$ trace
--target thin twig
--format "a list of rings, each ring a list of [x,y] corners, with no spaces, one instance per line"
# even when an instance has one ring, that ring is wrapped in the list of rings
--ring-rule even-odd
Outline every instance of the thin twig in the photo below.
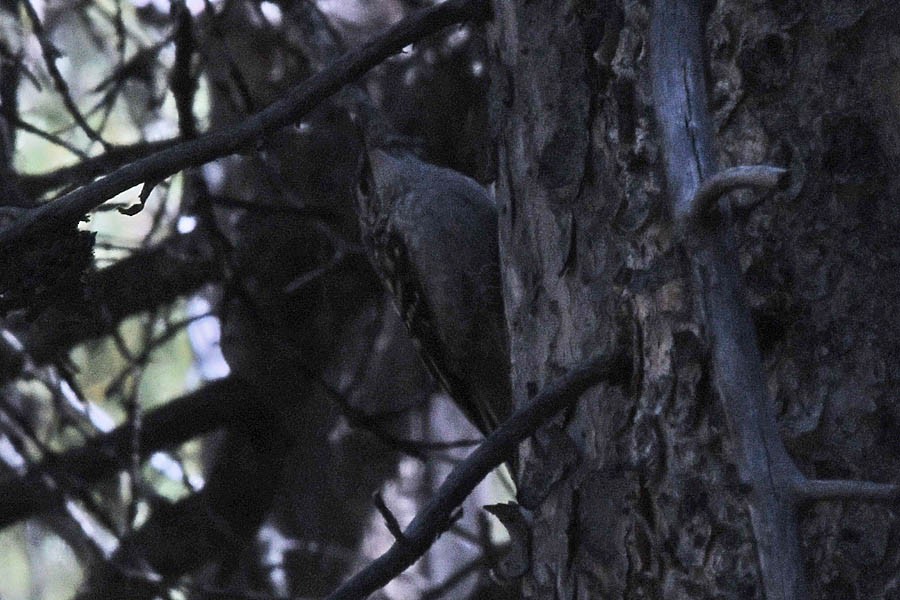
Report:
[[[41,48],[45,63],[57,90],[60,95],[67,110],[79,126],[91,140],[99,142],[105,147],[107,143],[87,122],[72,97],[67,83],[56,65],[56,59],[60,57],[59,50],[54,46],[42,24],[36,11],[29,0],[23,0],[22,3],[32,24],[32,28]]]
[[[405,540],[402,528],[394,515],[387,506],[380,492],[373,493],[373,504],[381,515],[385,522],[387,528],[397,542],[404,542]]]
[[[479,443],[469,440],[458,440],[443,442],[405,439],[394,435],[379,423],[380,419],[394,416],[403,411],[389,412],[373,415],[368,414],[353,405],[344,394],[315,373],[313,369],[300,365],[300,369],[328,395],[337,403],[348,422],[351,426],[363,429],[371,433],[380,441],[392,449],[403,453],[420,461],[426,461],[426,452],[442,451],[475,445]]]
[[[127,355],[128,363],[107,387],[107,395],[119,392],[121,387],[126,383],[127,377],[145,367],[154,353],[164,344],[180,333],[192,323],[209,316],[208,313],[186,317],[174,323],[170,323],[162,333],[151,339],[145,339],[140,346],[143,350],[137,355]],[[151,326],[155,318],[151,315],[146,323]]]
[[[127,317],[173,301],[178,297],[191,293],[206,284],[220,280],[223,274],[202,231],[195,231],[187,234],[175,235],[153,247],[139,250],[109,267],[86,275],[86,288],[90,290],[90,308],[75,303],[70,307],[72,312],[79,315],[79,328],[67,327],[64,319],[42,320],[35,323],[28,332],[25,344],[35,361],[44,363],[66,353],[69,348],[85,340],[113,333],[119,321]]]
[[[4,109],[0,108],[3,112],[3,116],[13,125],[17,128],[41,138],[64,149],[82,159],[88,159],[89,157],[87,153],[79,148],[56,135],[51,132],[45,131],[36,126],[21,119],[18,115],[12,114]]]
[[[42,476],[44,472],[64,473],[68,480],[90,484],[123,468],[129,451],[129,431],[126,424],[105,434],[95,437],[81,446],[60,454],[50,454],[40,463],[31,467],[22,478],[0,484],[0,529],[15,522],[54,507],[56,499],[47,495]],[[203,388],[174,400],[157,409],[150,411],[144,416],[141,455],[146,457],[159,450],[177,445],[228,423],[238,421],[242,409],[248,405],[247,397],[253,392],[245,385],[232,377],[209,383]]]
[[[24,174],[20,176],[23,189],[29,194],[36,197],[60,186],[73,184],[80,185],[105,174],[123,165],[176,145],[183,140],[179,138],[148,142],[144,141],[133,144],[112,146],[102,154],[90,157],[84,155],[82,160],[75,164],[44,173],[30,174]]]
[[[197,81],[191,72],[191,65],[195,50],[196,42],[194,34],[194,25],[192,15],[183,1],[172,4],[171,11],[176,22],[174,39],[175,47],[175,60],[170,78],[170,85],[176,105],[180,134],[186,138],[195,138],[198,132],[196,120],[193,113],[193,103],[197,88]]]

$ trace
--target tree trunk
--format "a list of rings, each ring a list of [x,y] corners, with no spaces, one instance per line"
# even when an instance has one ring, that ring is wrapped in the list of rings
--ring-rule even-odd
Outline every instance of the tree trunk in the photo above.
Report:
[[[527,598],[772,598],[755,535],[733,429],[716,385],[711,343],[682,230],[673,221],[663,158],[666,152],[655,110],[650,63],[652,2],[496,2],[490,40],[494,62],[493,123],[499,146],[497,197],[501,210],[501,252],[516,400],[522,404],[559,372],[624,340],[634,365],[628,385],[598,386],[522,447],[519,503],[534,515],[530,569],[522,584]],[[703,48],[715,157],[720,166],[767,163],[790,169],[786,189],[773,193],[739,192],[731,226],[767,381],[768,398],[788,453],[805,476],[895,482],[900,478],[900,415],[896,378],[900,370],[900,325],[890,310],[899,294],[900,175],[891,167],[900,160],[900,11],[890,2],[781,2],[722,0],[705,8]],[[900,549],[897,513],[888,506],[854,501],[820,501],[796,506],[802,575],[810,598],[900,598]]]

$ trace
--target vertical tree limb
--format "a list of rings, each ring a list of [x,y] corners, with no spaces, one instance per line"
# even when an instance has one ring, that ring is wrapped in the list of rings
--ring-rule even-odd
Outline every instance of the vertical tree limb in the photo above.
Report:
[[[783,175],[770,167],[745,167],[719,172],[714,153],[711,119],[708,109],[702,47],[701,6],[698,0],[655,0],[651,25],[651,71],[657,123],[662,136],[671,209],[690,255],[700,308],[711,344],[715,387],[721,400],[735,448],[740,477],[749,487],[747,504],[757,547],[760,575],[767,600],[802,600],[810,595],[804,575],[795,505],[801,500],[834,497],[874,500],[896,500],[899,486],[887,484],[807,481],[793,462],[782,443],[767,386],[762,359],[744,289],[738,257],[729,222],[730,210],[723,210],[723,218],[706,218],[721,195],[738,186],[775,186]]]
[[[762,361],[740,277],[738,258],[726,224],[719,227],[692,229],[685,242],[688,246],[703,316],[712,347],[715,386],[720,397],[738,454],[736,459],[741,477],[751,488],[747,504],[756,540],[760,572],[767,599],[774,600],[804,598],[807,592],[802,570],[797,521],[792,507],[778,485],[799,475],[779,438],[766,387]],[[656,114],[663,139],[667,180],[673,216],[681,225],[695,213],[696,195],[703,182],[717,171],[706,93],[702,48],[700,3],[695,0],[655,0],[651,28],[651,67]]]

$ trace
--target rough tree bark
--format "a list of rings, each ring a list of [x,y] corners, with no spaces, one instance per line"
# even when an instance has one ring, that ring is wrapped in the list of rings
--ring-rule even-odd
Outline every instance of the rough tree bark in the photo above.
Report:
[[[635,377],[627,388],[597,389],[523,446],[520,504],[534,514],[530,569],[522,584],[527,598],[764,598],[767,592],[748,506],[749,489],[739,474],[738,449],[713,376],[712,353],[684,240],[671,214],[651,77],[651,2],[496,2],[491,32],[493,67],[493,123],[499,146],[497,195],[501,208],[501,248],[516,397],[520,404],[564,368],[605,347],[623,330],[632,337]],[[897,274],[900,177],[890,168],[900,157],[900,112],[895,101],[900,78],[900,14],[892,2],[781,2],[724,0],[703,4],[704,46],[715,159],[720,166],[767,163],[790,169],[787,188],[775,193],[739,192],[750,205],[734,210],[733,226],[742,275],[767,376],[768,396],[787,450],[805,477],[897,482],[900,477],[896,373],[900,372],[900,328],[890,311],[900,286]],[[800,504],[797,513],[803,575],[811,598],[900,598],[900,549],[896,508],[848,500]]]

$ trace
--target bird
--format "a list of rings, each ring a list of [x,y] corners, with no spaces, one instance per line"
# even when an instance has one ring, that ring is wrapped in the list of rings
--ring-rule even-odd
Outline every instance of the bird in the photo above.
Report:
[[[387,288],[425,366],[474,426],[484,435],[490,434],[511,412],[512,400],[509,372],[509,348],[500,278],[497,205],[486,189],[474,180],[454,170],[432,164],[422,158],[406,137],[383,132],[366,136],[357,194],[359,220],[362,242],[378,276]]]

